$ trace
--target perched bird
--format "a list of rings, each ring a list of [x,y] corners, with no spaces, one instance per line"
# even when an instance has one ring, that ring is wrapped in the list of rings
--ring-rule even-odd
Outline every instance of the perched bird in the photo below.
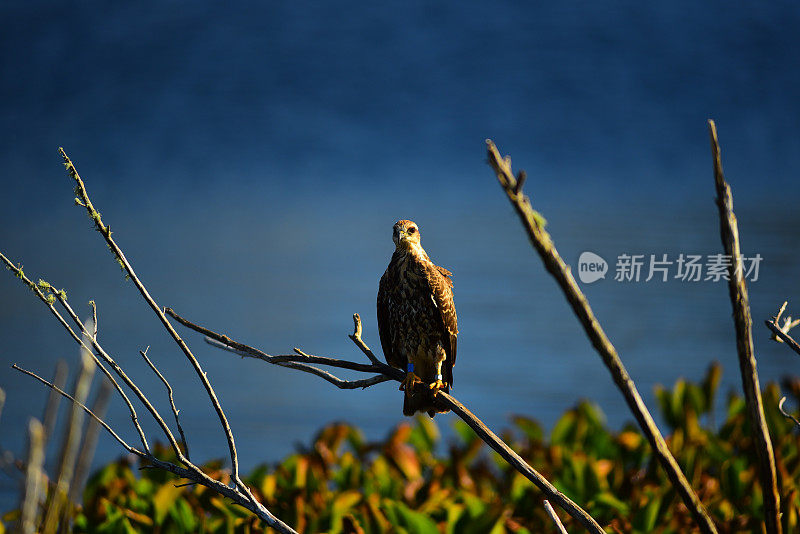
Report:
[[[421,246],[421,238],[418,226],[410,220],[399,220],[393,226],[393,240],[396,247],[389,264],[380,281],[377,299],[377,315],[381,345],[388,365],[407,371],[406,377],[400,387],[404,392],[403,415],[412,415],[419,411],[426,411],[431,417],[449,410],[435,407],[434,397],[437,390],[449,391],[453,384],[453,367],[455,363],[457,343],[457,319],[452,290],[451,272],[434,264]]]

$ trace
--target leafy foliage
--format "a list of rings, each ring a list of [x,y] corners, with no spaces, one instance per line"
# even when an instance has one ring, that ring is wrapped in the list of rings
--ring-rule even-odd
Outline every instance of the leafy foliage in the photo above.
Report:
[[[382,443],[367,443],[357,428],[340,422],[323,428],[312,443],[274,465],[256,467],[245,480],[257,497],[278,516],[301,532],[355,533],[392,532],[415,534],[442,533],[505,533],[556,532],[544,509],[540,491],[486,447],[461,420],[456,420],[456,440],[445,447],[434,422],[424,417],[398,425]],[[695,529],[691,517],[650,452],[649,444],[632,424],[618,431],[609,430],[598,407],[583,401],[563,415],[547,437],[538,422],[525,416],[513,416],[513,427],[502,436],[526,460],[612,532],[690,532]],[[678,380],[671,389],[657,388],[656,396],[670,434],[667,443],[722,532],[758,532],[763,519],[762,502],[750,429],[743,399],[731,394],[726,401],[724,418],[715,430],[714,407],[722,368],[714,364],[699,384]],[[178,482],[167,472],[150,469],[139,471],[127,460],[118,460],[95,473],[87,487],[82,505],[74,510],[75,532],[261,532],[264,527],[254,516],[201,486],[175,487]],[[800,527],[800,455],[792,424],[777,412],[779,389],[773,383],[764,390],[764,402],[780,477],[784,530],[795,533]],[[229,483],[227,472],[219,461],[205,466],[213,476]],[[558,512],[569,529],[580,529],[564,512]],[[800,396],[800,382],[786,384],[796,399]],[[170,458],[170,451],[162,447],[158,456]]]

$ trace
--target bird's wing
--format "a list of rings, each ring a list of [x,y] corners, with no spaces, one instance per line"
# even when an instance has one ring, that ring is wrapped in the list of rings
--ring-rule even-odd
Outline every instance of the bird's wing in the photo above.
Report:
[[[392,347],[389,316],[390,296],[389,286],[390,282],[389,278],[390,276],[388,268],[380,280],[377,298],[377,317],[379,334],[383,352],[387,363],[395,367],[405,367],[396,363],[392,351]]]
[[[445,344],[444,348],[447,356],[443,364],[443,374],[446,382],[451,386],[453,382],[452,370],[456,360],[457,348],[457,336],[458,332],[456,311],[452,291],[453,283],[451,279],[452,273],[446,269],[431,264],[432,268],[426,270],[427,277],[434,302],[441,320],[440,324],[442,329],[441,336]]]

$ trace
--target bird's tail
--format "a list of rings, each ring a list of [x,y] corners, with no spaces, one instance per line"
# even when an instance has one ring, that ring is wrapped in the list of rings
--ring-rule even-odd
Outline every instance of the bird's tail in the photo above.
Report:
[[[451,411],[447,408],[441,407],[436,401],[435,396],[435,392],[428,387],[427,384],[421,384],[417,383],[411,388],[407,388],[404,392],[404,397],[403,414],[406,416],[411,416],[418,412],[427,412],[430,417],[434,417],[436,413],[445,413]],[[450,388],[447,385],[442,391],[449,393]]]

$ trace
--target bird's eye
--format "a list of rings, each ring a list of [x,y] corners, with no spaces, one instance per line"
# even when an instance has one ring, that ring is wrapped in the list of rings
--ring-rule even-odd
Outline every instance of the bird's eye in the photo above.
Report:
[[[410,227],[408,231],[409,234],[413,234],[418,230],[414,227]]]

